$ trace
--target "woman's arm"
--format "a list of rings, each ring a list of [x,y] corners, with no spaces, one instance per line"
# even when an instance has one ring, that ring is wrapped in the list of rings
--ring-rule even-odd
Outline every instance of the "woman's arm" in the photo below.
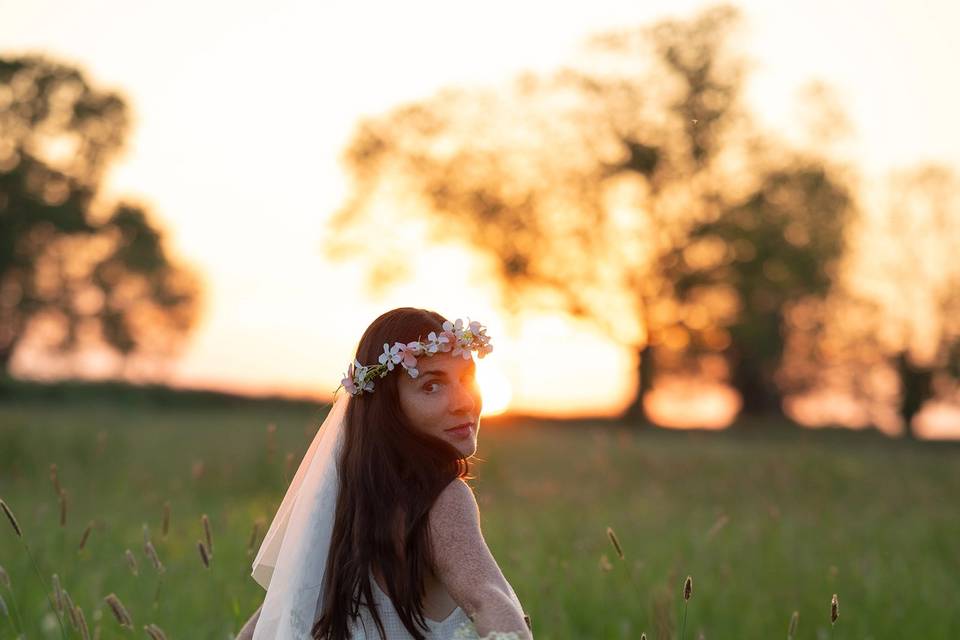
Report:
[[[262,604],[245,624],[243,628],[240,631],[235,640],[252,640],[255,628],[262,609]]]
[[[429,515],[435,567],[438,579],[444,584],[451,596],[473,621],[479,636],[483,637],[491,632],[516,632],[520,638],[531,639],[532,635],[525,621],[522,606],[505,578],[486,544],[481,532],[478,505],[470,487],[458,478],[445,488],[433,506]]]

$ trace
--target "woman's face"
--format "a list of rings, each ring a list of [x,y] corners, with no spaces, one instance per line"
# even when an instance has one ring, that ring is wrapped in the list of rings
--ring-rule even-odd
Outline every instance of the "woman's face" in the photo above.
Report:
[[[413,427],[419,431],[430,434],[450,442],[465,458],[474,454],[477,446],[477,439],[482,401],[475,377],[475,364],[472,358],[466,359],[459,355],[455,357],[447,353],[438,353],[432,356],[423,356],[418,359],[419,377],[413,378],[401,370],[398,385],[401,408]]]

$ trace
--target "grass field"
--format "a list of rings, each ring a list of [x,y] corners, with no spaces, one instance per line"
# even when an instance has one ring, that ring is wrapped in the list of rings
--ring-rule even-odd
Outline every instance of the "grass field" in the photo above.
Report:
[[[712,639],[785,638],[791,613],[799,611],[798,638],[886,638],[943,639],[960,637],[960,451],[958,445],[896,442],[871,434],[755,428],[725,433],[638,431],[615,425],[487,421],[481,428],[475,485],[487,542],[531,617],[536,638],[679,638],[683,612],[681,590],[687,574],[694,578],[684,637]],[[154,622],[172,639],[229,639],[262,600],[262,589],[250,577],[249,541],[254,521],[269,523],[286,487],[289,452],[295,469],[323,415],[308,406],[262,406],[169,408],[89,402],[15,404],[0,404],[0,495],[14,512],[47,587],[54,572],[101,638],[148,637],[142,626]],[[0,586],[12,617],[0,620],[0,638],[15,638],[16,606],[28,639],[61,636],[37,575],[11,525],[0,518],[0,563],[10,576],[14,594]],[[210,569],[203,567],[196,543],[204,537],[200,515],[208,513],[214,535]],[[134,620],[134,632],[120,628],[103,599],[115,592]],[[167,571],[160,577],[144,553],[144,523]],[[60,505],[49,475],[52,462],[67,497],[66,526],[60,527]],[[607,537],[607,526],[615,530],[626,556],[621,561]],[[839,621],[830,630],[830,598],[839,594]],[[172,505],[168,535],[161,535],[163,504]],[[139,575],[134,576],[124,555],[129,548],[137,560]],[[76,549],[89,522],[94,525],[82,552]]]

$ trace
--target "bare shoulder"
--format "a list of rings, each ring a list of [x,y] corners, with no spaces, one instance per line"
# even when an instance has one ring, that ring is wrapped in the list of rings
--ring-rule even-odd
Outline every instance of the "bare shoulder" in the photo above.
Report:
[[[459,477],[449,483],[440,494],[431,509],[429,517],[430,532],[434,550],[434,559],[441,572],[451,572],[462,568],[464,562],[473,562],[475,568],[477,559],[490,557],[481,532],[479,510],[473,491],[469,485]]]
[[[472,489],[462,479],[455,479],[441,492],[431,510],[429,517],[436,575],[456,603],[479,625],[489,630],[523,629],[522,608],[486,543],[481,531],[478,505]]]
[[[445,525],[450,524],[475,521],[479,524],[479,508],[472,489],[462,478],[456,478],[445,487],[436,500],[430,512],[430,518],[432,526],[441,528]]]

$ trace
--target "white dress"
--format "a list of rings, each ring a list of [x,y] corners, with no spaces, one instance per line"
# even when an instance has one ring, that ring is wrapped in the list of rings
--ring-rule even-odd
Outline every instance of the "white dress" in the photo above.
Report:
[[[477,638],[475,628],[465,612],[458,605],[443,621],[437,621],[424,617],[428,630],[424,634],[429,640],[450,640],[454,638]],[[371,573],[370,579],[375,602],[387,640],[412,640],[412,636],[403,624],[389,596],[383,592]],[[360,605],[360,618],[353,622],[351,629],[352,640],[380,640],[378,628],[369,609],[364,605]]]

